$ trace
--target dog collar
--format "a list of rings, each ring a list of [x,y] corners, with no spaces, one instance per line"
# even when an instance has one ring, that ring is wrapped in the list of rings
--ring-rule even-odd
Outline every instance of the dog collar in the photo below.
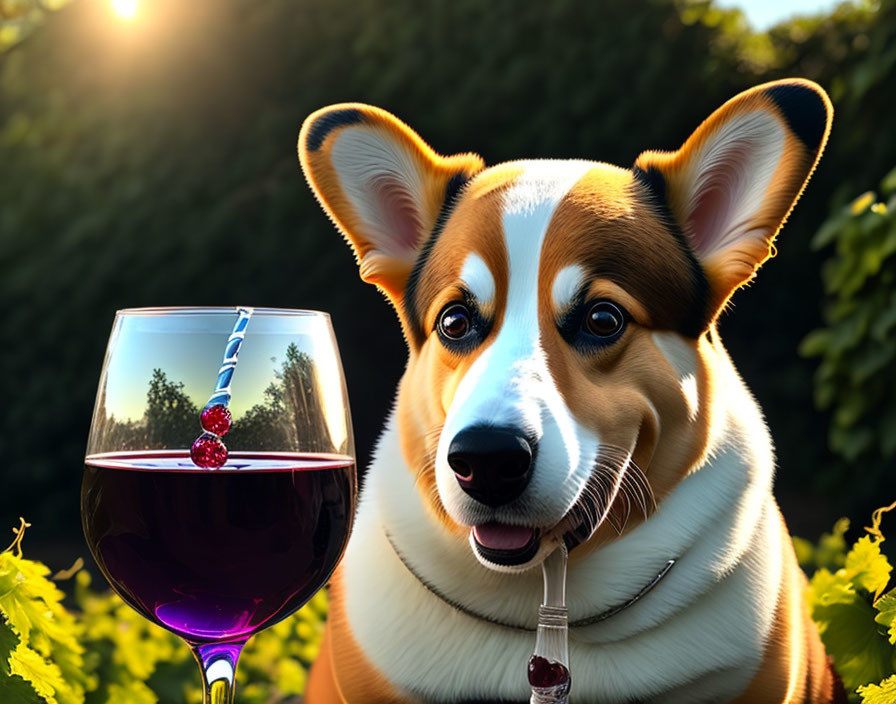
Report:
[[[510,629],[535,633],[537,629],[500,620],[478,612],[450,598],[416,572],[395,544],[389,532],[383,529],[384,534],[396,555],[407,570],[424,588],[457,611],[479,620]],[[656,576],[651,580],[630,599],[595,615],[569,622],[569,628],[577,628],[589,626],[601,622],[614,616],[631,606],[653,589],[668,573],[676,562],[676,559],[669,559]]]

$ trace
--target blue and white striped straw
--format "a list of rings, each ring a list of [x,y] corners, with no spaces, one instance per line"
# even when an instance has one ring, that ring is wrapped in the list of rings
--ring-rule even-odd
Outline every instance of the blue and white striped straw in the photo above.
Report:
[[[215,388],[205,407],[221,404],[227,406],[231,398],[231,382],[237,363],[238,356],[248,324],[254,310],[252,307],[237,307],[238,317],[225,348],[224,357],[218,373]]]

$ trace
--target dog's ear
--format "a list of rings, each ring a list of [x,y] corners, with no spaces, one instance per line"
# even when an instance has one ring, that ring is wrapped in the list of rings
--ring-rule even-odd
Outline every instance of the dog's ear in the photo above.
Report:
[[[306,119],[299,134],[298,151],[303,171],[322,206],[354,249],[362,279],[379,286],[399,309],[407,279],[445,204],[449,204],[466,181],[483,167],[483,160],[475,154],[462,154],[446,157],[438,155],[408,126],[384,110],[363,104],[338,104],[319,110]]]
[[[672,226],[681,231],[706,275],[709,285],[707,323],[717,316],[735,290],[753,277],[756,270],[770,256],[773,239],[805,186],[827,141],[833,112],[829,98],[817,84],[800,78],[766,83],[735,96],[705,120],[678,151],[671,153],[649,151],[640,155],[635,164],[636,178],[660,204],[660,210],[671,216]]]

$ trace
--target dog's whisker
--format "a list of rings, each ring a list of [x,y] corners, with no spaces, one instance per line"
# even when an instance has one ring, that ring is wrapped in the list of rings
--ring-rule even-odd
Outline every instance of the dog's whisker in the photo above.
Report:
[[[620,446],[607,444],[602,446],[592,466],[592,471],[574,507],[570,512],[570,517],[588,536],[606,520],[620,536],[624,530],[636,509],[645,520],[656,506],[655,498],[645,474],[632,458],[630,450]]]
[[[640,510],[641,514],[645,519],[648,515],[648,511],[647,502],[643,488],[633,477],[630,473],[626,472],[624,479],[623,489],[627,498],[637,505]]]

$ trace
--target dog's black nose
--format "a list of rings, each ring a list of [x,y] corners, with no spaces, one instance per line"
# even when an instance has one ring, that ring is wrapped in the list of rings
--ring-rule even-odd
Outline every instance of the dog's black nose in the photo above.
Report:
[[[447,461],[454,472],[461,488],[470,496],[484,504],[494,507],[508,503],[519,496],[528,484],[532,472],[534,451],[532,443],[518,430],[510,428],[487,427],[482,426],[468,428],[458,433],[449,446]]]

